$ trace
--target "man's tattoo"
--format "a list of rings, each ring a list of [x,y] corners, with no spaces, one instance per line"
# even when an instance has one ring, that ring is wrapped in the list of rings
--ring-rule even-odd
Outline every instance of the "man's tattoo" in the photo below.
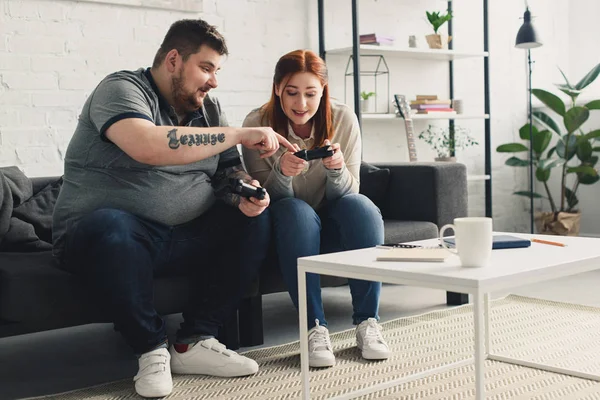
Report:
[[[177,137],[177,128],[168,131],[167,137],[169,140],[168,144],[171,149],[176,149],[183,145],[193,146],[194,145],[198,146],[203,145],[215,145],[218,143],[225,143],[225,133],[211,134],[185,134],[180,136],[180,138]]]

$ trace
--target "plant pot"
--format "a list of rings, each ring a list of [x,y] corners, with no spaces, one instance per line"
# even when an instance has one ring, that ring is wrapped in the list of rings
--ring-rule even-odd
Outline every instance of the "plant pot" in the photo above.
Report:
[[[434,34],[429,34],[431,35],[426,35],[426,39],[430,49],[446,49],[448,48],[448,44],[451,40],[451,37],[446,35]]]
[[[370,113],[372,109],[372,99],[370,98],[368,99],[362,99],[360,100],[361,110],[362,113]]]
[[[550,212],[538,212],[535,216],[535,222],[537,230],[539,234],[571,236],[579,236],[581,212],[574,213],[560,212],[556,213]]]
[[[435,157],[434,161],[435,160],[437,162],[456,162],[456,157]]]

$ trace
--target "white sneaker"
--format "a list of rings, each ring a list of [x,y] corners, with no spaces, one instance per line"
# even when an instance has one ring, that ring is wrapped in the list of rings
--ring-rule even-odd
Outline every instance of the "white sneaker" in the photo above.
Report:
[[[369,360],[381,360],[389,358],[390,354],[389,348],[382,335],[380,326],[375,318],[369,318],[358,325],[355,332],[356,334],[357,346],[362,352],[362,357]]]
[[[170,365],[171,356],[166,348],[161,348],[142,354],[139,359],[139,369],[137,375],[133,378],[135,383],[135,390],[140,396],[150,398],[163,397],[168,395],[172,392],[173,386]]]
[[[309,367],[332,367],[335,363],[335,357],[333,353],[328,330],[326,327],[319,325],[319,321],[315,319],[316,326],[309,331],[308,335]]]
[[[174,373],[183,374],[192,374],[207,375],[223,377],[233,377],[244,376],[254,374],[258,371],[258,364],[253,360],[228,349],[215,338],[210,338],[188,346],[187,351],[179,354],[172,345],[170,350],[171,356],[171,368]]]

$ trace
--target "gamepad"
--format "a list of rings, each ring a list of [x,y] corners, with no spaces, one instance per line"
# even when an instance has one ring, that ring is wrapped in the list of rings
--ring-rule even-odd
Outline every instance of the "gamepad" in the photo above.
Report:
[[[264,200],[266,193],[266,189],[261,187],[256,187],[246,183],[241,179],[229,178],[229,186],[232,193],[238,194],[244,197],[253,197],[259,200]]]
[[[297,157],[308,161],[332,156],[334,153],[330,145],[310,150],[303,149],[294,153],[293,154]]]

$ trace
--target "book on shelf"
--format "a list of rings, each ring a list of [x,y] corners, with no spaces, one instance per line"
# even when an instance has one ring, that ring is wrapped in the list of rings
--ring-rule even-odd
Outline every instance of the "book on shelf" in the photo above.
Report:
[[[427,104],[444,104],[449,105],[451,104],[451,100],[441,100],[437,99],[439,100],[411,100],[410,104],[412,105]]]
[[[430,110],[426,110],[428,111],[418,111],[417,114],[420,115],[442,116],[450,116],[458,114],[454,110],[448,111]]]
[[[416,95],[416,100],[438,100],[438,96],[436,95]]]
[[[369,34],[360,35],[360,44],[379,45],[390,45],[390,46],[394,44],[394,38],[389,36],[385,36],[373,33]]]
[[[432,109],[430,110],[441,109],[445,109],[450,108],[448,104],[413,104],[410,106],[412,109],[423,110],[427,110]]]

